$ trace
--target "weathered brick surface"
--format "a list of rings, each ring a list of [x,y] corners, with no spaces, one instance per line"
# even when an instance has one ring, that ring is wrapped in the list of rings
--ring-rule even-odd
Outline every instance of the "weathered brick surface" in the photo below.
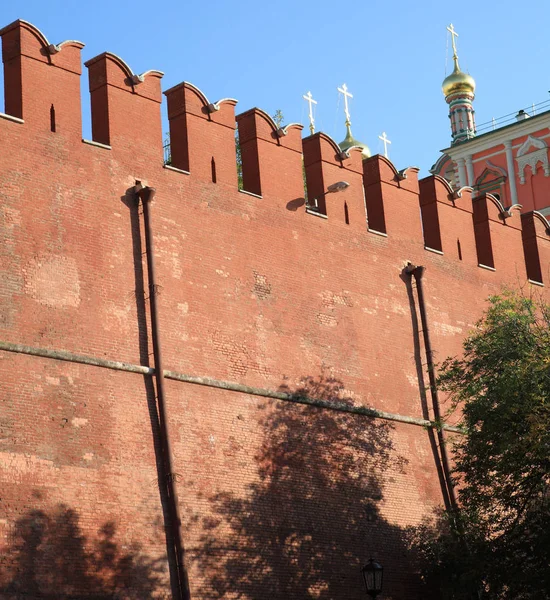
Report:
[[[461,340],[481,314],[487,296],[507,286],[534,286],[527,281],[522,239],[530,262],[529,277],[546,282],[548,275],[548,234],[540,218],[522,223],[518,215],[503,219],[490,198],[454,197],[436,177],[418,182],[414,169],[400,175],[387,160],[375,156],[363,164],[353,149],[349,158],[336,155],[333,142],[322,134],[305,139],[303,153],[310,200],[335,181],[347,180],[351,187],[318,203],[328,219],[306,213],[296,191],[303,176],[295,128],[279,139],[260,110],[237,118],[248,149],[244,165],[262,198],[238,192],[233,170],[232,103],[209,118],[200,109],[201,95],[185,86],[172,115],[172,139],[190,175],[163,167],[160,110],[160,73],[149,73],[142,82],[130,83],[132,72],[117,58],[106,54],[89,61],[94,131],[106,148],[81,141],[77,69],[70,60],[79,48],[65,46],[46,61],[40,35],[23,23],[4,32],[5,54],[13,62],[6,72],[23,93],[5,106],[20,106],[24,124],[0,117],[0,340],[148,365],[152,353],[142,215],[129,191],[138,180],[157,189],[152,215],[156,249],[161,335],[167,369],[270,389],[303,390],[315,397],[334,398],[408,416],[429,417],[424,387],[427,383],[415,294],[402,270],[408,261],[426,266],[425,291],[436,360],[460,351]],[[427,432],[423,428],[308,408],[237,393],[167,381],[167,401],[193,598],[362,598],[359,568],[372,554],[385,565],[387,597],[413,597],[417,584],[406,548],[406,527],[419,523],[442,499]],[[4,352],[0,354],[0,478],[1,583],[4,598],[119,593],[121,597],[147,598],[169,596],[163,514],[157,480],[158,435],[152,381],[140,375]],[[494,271],[478,267],[478,253],[492,256]],[[381,226],[367,228],[367,210]],[[56,128],[51,132],[50,105],[54,104]],[[209,152],[216,161],[215,184]],[[14,40],[25,37],[23,51]]]

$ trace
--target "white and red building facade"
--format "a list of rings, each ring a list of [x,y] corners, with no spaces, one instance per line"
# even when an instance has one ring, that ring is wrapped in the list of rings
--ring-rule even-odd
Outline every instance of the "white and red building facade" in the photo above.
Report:
[[[520,204],[524,212],[536,210],[548,218],[550,214],[550,198],[548,193],[550,172],[548,145],[550,138],[550,113],[548,101],[538,106],[545,110],[536,115],[534,106],[531,115],[523,109],[506,120],[493,121],[485,127],[476,128],[473,104],[476,85],[472,77],[460,69],[454,38],[456,34],[451,24],[449,30],[453,35],[453,72],[443,81],[442,88],[449,110],[452,139],[451,146],[445,150],[431,170],[433,174],[442,176],[456,189],[472,187],[475,195],[485,193],[493,195],[505,208]]]
[[[497,197],[506,208],[519,203],[524,211],[537,210],[546,216],[550,215],[550,198],[548,194],[550,167],[548,152],[548,145],[550,138],[550,110],[528,118],[526,113],[520,112],[515,122],[455,144],[444,150],[442,155],[432,169],[432,173],[443,176],[457,189],[466,186],[472,187],[475,192],[489,193]]]

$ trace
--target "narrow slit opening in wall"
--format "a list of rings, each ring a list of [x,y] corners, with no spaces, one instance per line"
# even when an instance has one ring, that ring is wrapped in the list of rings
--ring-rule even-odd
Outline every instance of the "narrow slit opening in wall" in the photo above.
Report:
[[[56,132],[56,121],[55,108],[53,104],[52,104],[50,108],[50,128],[51,132]]]
[[[350,224],[349,217],[349,211],[348,207],[347,202],[344,202],[344,212],[345,222],[348,226]]]
[[[217,183],[216,166],[215,160],[213,156],[211,160],[211,165],[212,181],[213,183]]]
[[[462,253],[460,241],[457,237],[457,246],[458,257],[462,262]]]

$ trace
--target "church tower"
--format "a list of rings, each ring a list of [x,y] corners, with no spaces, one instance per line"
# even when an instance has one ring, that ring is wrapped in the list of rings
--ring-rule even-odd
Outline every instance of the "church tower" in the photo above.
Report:
[[[476,131],[473,103],[475,95],[475,81],[471,76],[461,71],[458,60],[455,38],[458,36],[452,24],[447,29],[451,33],[452,39],[454,70],[443,82],[442,88],[446,101],[449,105],[449,116],[451,124],[452,134],[452,145],[455,145],[475,137]]]
[[[546,101],[490,121],[476,128],[473,105],[476,84],[471,76],[461,71],[458,60],[455,38],[457,34],[452,24],[447,28],[452,37],[454,70],[443,82],[442,87],[446,102],[449,106],[449,116],[451,121],[452,139],[450,146],[444,150],[430,171],[434,174],[445,178],[455,190],[467,186],[472,188],[474,197],[489,194],[504,207],[521,205],[523,212],[536,211],[545,217],[550,217],[550,201],[548,193],[550,174],[550,112]]]

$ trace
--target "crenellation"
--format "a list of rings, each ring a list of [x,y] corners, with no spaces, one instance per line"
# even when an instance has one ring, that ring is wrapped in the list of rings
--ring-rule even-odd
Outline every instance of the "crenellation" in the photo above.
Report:
[[[171,165],[203,180],[237,187],[237,175],[235,141],[235,108],[237,101],[228,97],[212,104],[198,87],[184,81],[164,92],[167,101],[170,136]]]
[[[76,40],[67,40],[58,44],[51,44],[38,28],[24,20],[17,20],[0,30],[0,36],[2,40],[3,62],[7,62],[20,56],[24,56],[71,71],[81,75],[80,53],[76,52],[84,47],[83,43]]]
[[[290,124],[284,127],[278,127],[271,117],[260,109],[254,108],[237,116],[239,139],[241,153],[244,190],[271,199],[276,198],[283,206],[288,202],[304,197],[304,186],[302,168],[302,146],[301,133],[303,126],[299,124]]]
[[[438,176],[425,177],[419,181],[419,195],[421,211],[422,226],[424,238],[424,245],[434,250],[443,251],[443,247],[439,217],[439,203],[446,203],[452,194],[452,189],[446,180]]]
[[[313,135],[305,137],[302,142],[303,146],[303,151],[304,169],[308,199],[308,203],[321,213],[326,215],[326,204],[324,194],[326,188],[323,176],[321,149],[320,138],[326,135],[320,132]],[[332,145],[333,155],[337,156],[340,151],[336,143],[330,138],[326,136]]]
[[[58,45],[52,45],[37,28],[24,21],[18,20],[1,30],[4,71],[4,87],[5,111],[8,115],[25,120],[31,126],[45,132],[58,133],[66,140],[74,141],[81,137],[82,123],[80,100],[80,83],[81,65],[80,52],[85,44],[71,40]]]
[[[521,215],[522,225],[522,237],[526,266],[527,276],[530,281],[544,284],[549,280],[550,274],[550,224],[546,218],[540,213],[536,211],[531,211]]]
[[[476,239],[476,262],[496,269],[494,251],[504,237],[516,247],[519,230],[495,203],[478,199],[472,227],[466,226],[472,214],[466,200],[453,197],[447,183],[438,177],[426,178],[419,182],[416,167],[398,171],[388,159],[379,155],[362,162],[360,152],[353,148],[344,153],[327,134],[320,133],[301,139],[302,126],[295,123],[280,129],[264,111],[254,108],[235,117],[235,100],[229,98],[213,103],[194,85],[184,82],[166,91],[170,129],[171,158],[170,167],[203,181],[237,187],[234,130],[238,126],[242,157],[244,190],[259,197],[273,198],[281,208],[304,197],[304,169],[309,201],[318,201],[318,213],[329,217],[329,222],[340,222],[414,243],[421,240],[423,246],[470,264],[472,239]],[[83,44],[72,40],[55,45],[50,43],[38,29],[24,21],[16,21],[0,31],[3,41],[7,118],[63,136],[80,135],[81,127],[79,80],[81,69],[80,54]],[[160,165],[162,146],[160,71],[148,71],[138,76],[119,56],[106,52],[88,61],[92,114],[92,143],[132,157],[135,163],[145,165],[153,159]],[[345,179],[351,186],[344,194],[326,196],[328,185]],[[532,280],[542,277],[533,263],[535,252],[524,250]],[[523,233],[522,248],[530,247],[538,236]],[[139,122],[139,152],[134,151],[137,137],[135,122]],[[510,261],[502,261],[502,269]]]
[[[394,177],[398,183],[400,188],[410,191],[416,194],[420,193],[419,192],[419,179],[418,177],[420,169],[414,166],[410,166],[398,171],[397,171]],[[390,160],[390,164],[395,168],[393,164]]]
[[[111,146],[118,152],[131,154],[136,163],[148,164],[152,160],[158,161],[159,167],[162,163],[163,151],[162,130],[160,109],[161,97],[160,80],[164,74],[159,71],[151,70],[137,76],[121,58],[109,52],[105,52],[87,61],[85,65],[88,69],[91,100],[92,124],[92,137],[94,141]],[[136,143],[139,143],[139,151],[136,151]]]
[[[526,281],[526,267],[523,252],[522,228],[519,210],[505,209],[499,201],[492,194],[482,194],[473,199],[473,210],[474,228],[478,259],[479,264],[489,267],[493,267],[505,277],[518,281]]]
[[[455,192],[444,178],[435,175],[422,179],[419,183],[421,212],[425,246],[441,251],[449,261],[458,261],[472,267],[477,266],[478,262],[473,223],[472,194],[472,188],[464,188]]]
[[[361,148],[351,148],[349,152],[343,152],[331,137],[323,133],[317,133],[303,139],[303,145],[304,165],[309,205],[316,204],[319,212],[328,216],[329,222],[343,223],[362,230],[366,230],[366,216],[362,175]],[[327,193],[330,186],[342,180],[350,185],[345,191],[335,194]]]
[[[369,229],[386,234],[394,239],[411,241],[423,245],[419,200],[418,169],[414,166],[399,172],[388,158],[376,154],[363,162],[363,178],[368,219]]]

